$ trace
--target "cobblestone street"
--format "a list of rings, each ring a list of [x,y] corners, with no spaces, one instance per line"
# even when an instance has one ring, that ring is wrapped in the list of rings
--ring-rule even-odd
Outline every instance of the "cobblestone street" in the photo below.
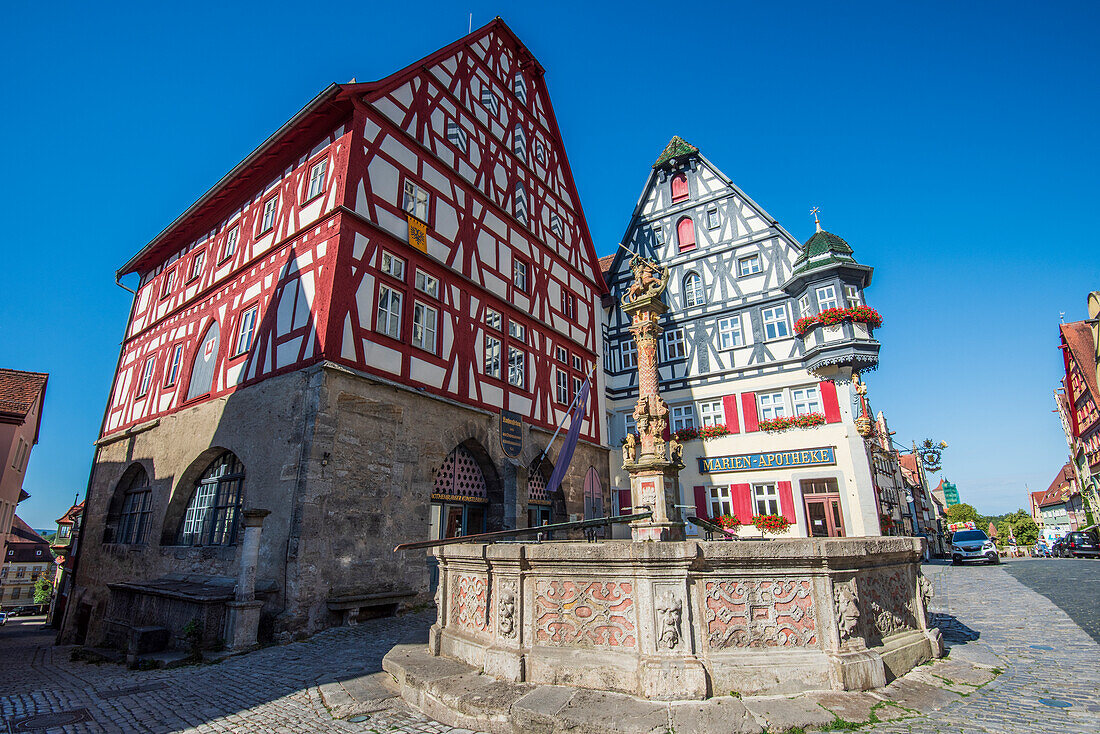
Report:
[[[379,671],[382,657],[394,644],[422,636],[432,620],[429,612],[332,630],[304,642],[270,648],[215,664],[144,672],[126,670],[122,665],[70,662],[70,648],[51,647],[53,632],[40,630],[40,620],[14,619],[0,629],[0,713],[11,731],[47,731],[17,724],[28,715],[69,712],[87,719],[48,731],[83,732],[461,732],[411,712],[399,699],[387,698],[364,722],[352,723],[334,718],[321,697],[321,686]],[[899,733],[938,732],[1016,734],[1023,732],[1094,733],[1100,730],[1100,646],[1051,601],[1017,581],[1005,567],[930,565],[924,569],[937,588],[933,609],[948,641],[951,659],[997,667],[1005,672],[976,691],[944,692],[944,706],[935,712],[867,726],[866,731]],[[1067,709],[1047,706],[1040,699],[1054,699],[1071,704]],[[1097,585],[1092,581],[1088,594],[1095,598]],[[891,687],[904,690],[904,679]]]

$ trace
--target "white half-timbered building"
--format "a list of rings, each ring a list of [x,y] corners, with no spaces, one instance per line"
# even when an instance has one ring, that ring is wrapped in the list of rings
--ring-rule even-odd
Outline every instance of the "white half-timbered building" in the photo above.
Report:
[[[260,628],[275,636],[324,628],[369,607],[427,598],[432,572],[423,552],[394,554],[395,544],[602,514],[608,481],[601,370],[596,371],[579,447],[560,491],[548,495],[545,483],[555,454],[536,462],[587,374],[601,361],[603,281],[539,63],[500,19],[379,82],[330,85],[118,270],[140,277],[98,443],[66,636],[121,645],[137,627],[166,625],[178,645],[187,605],[202,607],[208,643],[214,644],[226,623],[219,604],[233,598],[243,510],[264,510],[255,592],[264,603]]]
[[[857,264],[841,238],[819,230],[804,246],[693,147],[676,136],[653,166],[616,256],[601,259],[613,297],[606,324],[607,419],[611,444],[618,446],[633,426],[631,415],[637,395],[634,345],[618,301],[632,278],[629,263],[633,252],[670,269],[660,357],[661,393],[669,405],[670,430],[683,441],[685,467],[680,476],[683,514],[709,517],[732,514],[742,522],[742,535],[758,533],[751,523],[754,515],[782,514],[791,524],[786,533],[797,536],[880,535],[879,511],[864,441],[854,426],[859,411],[851,374],[876,367],[878,347],[869,324],[843,317],[864,304],[863,290],[870,282],[871,268]],[[611,456],[616,509],[630,503],[628,477]],[[783,420],[812,414],[821,425],[770,430]],[[822,312],[836,314],[839,324],[812,323]],[[715,438],[691,438],[703,430],[725,433]]]

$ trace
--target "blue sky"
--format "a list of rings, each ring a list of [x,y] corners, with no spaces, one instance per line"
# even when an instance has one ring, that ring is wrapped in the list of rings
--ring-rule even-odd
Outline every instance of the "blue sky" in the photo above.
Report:
[[[114,284],[114,271],[259,143],[330,82],[381,78],[465,34],[472,11],[474,28],[501,14],[542,63],[598,253],[613,252],[653,161],[674,133],[690,141],[799,239],[812,234],[811,205],[821,207],[823,226],[847,239],[859,260],[877,268],[866,298],[884,315],[880,369],[866,377],[874,407],[885,412],[902,443],[929,436],[949,442],[944,473],[979,510],[991,514],[1026,505],[1025,485],[1044,489],[1067,456],[1051,394],[1060,376],[1057,321],[1084,319],[1087,291],[1100,288],[1096,241],[1098,184],[1097,4],[1084,2],[753,3],[600,5],[596,4],[373,3],[314,6],[273,1],[258,5],[188,3],[183,10],[150,4],[20,3],[7,8],[0,50],[0,97],[6,101],[0,134],[8,144],[7,175],[0,177],[5,226],[0,291],[0,365],[51,373],[40,443],[32,454],[20,513],[33,527],[50,527],[84,488],[131,298]]]

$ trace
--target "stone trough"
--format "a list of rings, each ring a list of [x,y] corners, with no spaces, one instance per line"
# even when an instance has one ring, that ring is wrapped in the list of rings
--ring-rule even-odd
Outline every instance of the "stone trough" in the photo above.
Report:
[[[797,539],[762,542],[650,542],[459,544],[434,549],[439,562],[438,618],[430,633],[429,654],[460,661],[503,681],[558,685],[631,694],[654,701],[695,700],[737,692],[745,695],[792,694],[810,690],[866,690],[880,687],[922,662],[943,655],[942,636],[928,624],[929,583],[919,574],[920,539],[870,537],[845,539]]]

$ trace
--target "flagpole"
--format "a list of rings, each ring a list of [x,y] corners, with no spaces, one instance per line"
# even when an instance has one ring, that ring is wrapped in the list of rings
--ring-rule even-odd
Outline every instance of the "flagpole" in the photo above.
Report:
[[[545,457],[549,449],[558,436],[566,421],[571,415],[580,393],[579,389],[575,394],[568,408],[549,442],[534,462],[532,462],[531,467],[537,467]],[[596,364],[594,360],[587,376],[587,380],[591,380]]]

